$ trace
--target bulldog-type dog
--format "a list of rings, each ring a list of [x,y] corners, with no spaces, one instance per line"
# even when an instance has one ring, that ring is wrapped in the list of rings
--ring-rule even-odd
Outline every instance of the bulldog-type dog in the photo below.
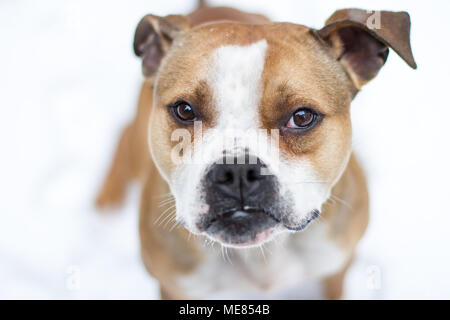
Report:
[[[122,200],[128,181],[138,179],[142,184],[139,226],[143,261],[149,272],[159,281],[162,298],[262,297],[259,292],[281,293],[319,279],[325,298],[336,299],[342,296],[344,277],[368,222],[368,193],[364,175],[352,151],[352,133],[350,115],[350,103],[362,86],[375,77],[386,61],[390,47],[412,68],[416,68],[409,41],[410,19],[406,12],[374,12],[356,9],[337,10],[320,30],[290,23],[273,23],[263,16],[231,9],[201,6],[190,15],[146,16],[138,24],[134,40],[134,51],[141,59],[145,79],[141,90],[136,118],[123,132],[111,169],[97,200],[99,206],[117,204]],[[262,130],[268,133],[254,138],[251,133]]]

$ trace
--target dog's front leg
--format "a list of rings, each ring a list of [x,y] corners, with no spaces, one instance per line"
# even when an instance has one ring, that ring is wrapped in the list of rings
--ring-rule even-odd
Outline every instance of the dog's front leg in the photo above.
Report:
[[[343,268],[343,269],[334,274],[323,279],[324,298],[328,300],[337,300],[342,299],[343,290],[345,277],[349,268],[352,263],[353,259],[353,254]]]

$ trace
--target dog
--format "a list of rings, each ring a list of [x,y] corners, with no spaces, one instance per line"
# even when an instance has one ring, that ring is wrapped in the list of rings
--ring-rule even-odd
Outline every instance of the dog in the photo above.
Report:
[[[97,198],[97,206],[102,207],[121,204],[129,180],[139,180],[142,185],[139,226],[142,258],[148,272],[159,281],[162,299],[230,297],[260,297],[267,292],[276,294],[318,280],[323,298],[336,299],[342,298],[344,277],[353,259],[356,247],[368,224],[368,192],[364,174],[352,150],[350,103],[363,86],[377,75],[392,48],[411,68],[416,68],[410,45],[410,19],[408,13],[346,9],[336,11],[320,30],[290,23],[274,23],[264,16],[224,7],[208,7],[202,3],[189,15],[146,16],[138,23],[134,40],[134,53],[141,58],[144,77],[135,118],[123,132],[109,173]],[[249,132],[266,131],[256,138]]]

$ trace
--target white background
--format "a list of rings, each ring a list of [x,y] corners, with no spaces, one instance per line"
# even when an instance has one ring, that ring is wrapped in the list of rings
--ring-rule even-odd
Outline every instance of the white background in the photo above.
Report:
[[[121,130],[134,115],[137,96],[141,79],[139,60],[133,55],[131,46],[135,25],[146,12],[161,15],[187,12],[195,6],[192,1],[47,1],[1,0],[0,8],[0,298],[158,298],[156,282],[145,272],[139,256],[137,225],[138,187],[134,185],[123,209],[110,214],[100,214],[93,208],[93,199],[106,171]],[[450,298],[450,210],[448,181],[450,117],[449,93],[450,47],[448,42],[450,5],[449,1],[376,1],[345,1],[242,1],[212,1],[266,14],[274,20],[295,22],[318,28],[336,9],[348,7],[371,9],[406,10],[412,17],[412,46],[419,70],[413,71],[391,51],[386,65],[375,80],[362,90],[352,105],[355,149],[366,170],[370,186],[371,206],[370,226],[359,247],[357,259],[346,282],[346,298]]]

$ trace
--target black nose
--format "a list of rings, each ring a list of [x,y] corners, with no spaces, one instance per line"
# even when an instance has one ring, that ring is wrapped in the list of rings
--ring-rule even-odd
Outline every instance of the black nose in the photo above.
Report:
[[[249,157],[248,153],[234,157],[226,156],[211,166],[203,182],[205,201],[208,205],[208,213],[202,216],[197,225],[199,229],[227,244],[245,244],[257,240],[264,230],[270,233],[270,229],[279,223],[281,211],[277,206],[279,202],[278,193],[278,184],[274,175],[268,174],[268,169],[261,160],[255,157]]]
[[[267,175],[262,174],[261,170],[265,167],[258,158],[250,158],[248,156],[239,156],[224,158],[223,160],[223,164],[215,164],[210,168],[209,177],[216,188],[225,195],[237,200],[241,200],[252,195],[256,194],[263,185],[267,177]]]

